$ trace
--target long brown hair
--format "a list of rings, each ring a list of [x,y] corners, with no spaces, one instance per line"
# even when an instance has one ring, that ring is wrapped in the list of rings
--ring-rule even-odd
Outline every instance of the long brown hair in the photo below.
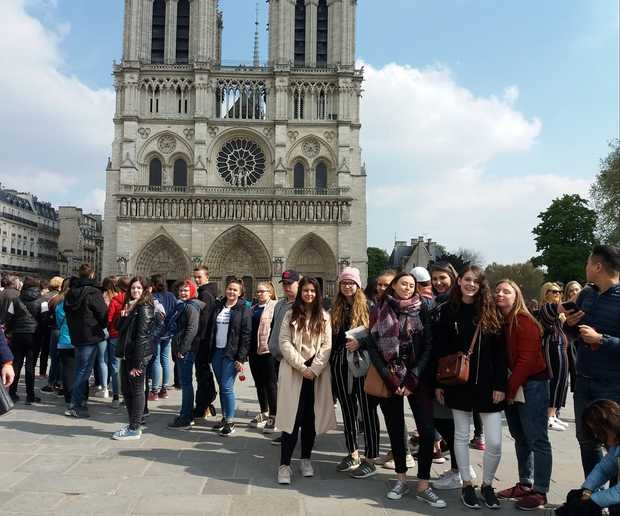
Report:
[[[131,294],[131,288],[133,284],[137,282],[141,284],[143,291],[141,297],[137,300],[137,304],[154,304],[153,298],[148,281],[144,278],[140,276],[136,276],[130,280],[128,288],[126,293],[125,300],[126,304],[132,301]]]
[[[582,421],[586,430],[596,440],[607,446],[610,436],[616,444],[620,444],[620,405],[613,401],[601,399],[603,400],[596,400],[589,404],[584,410],[582,417]]]
[[[307,326],[312,336],[321,336],[325,331],[325,323],[323,314],[321,289],[319,283],[315,278],[304,276],[299,282],[298,292],[292,308],[291,324],[296,323],[298,328],[302,330]],[[310,307],[310,310],[306,311],[305,303],[302,299],[302,292],[304,287],[309,284],[314,286],[316,294],[315,298]]]
[[[456,312],[460,309],[462,302],[462,291],[457,281],[462,279],[469,271],[474,275],[479,286],[479,290],[474,299],[475,322],[480,323],[482,332],[486,334],[492,334],[501,332],[502,325],[491,292],[489,284],[482,269],[475,265],[467,265],[460,273],[457,277],[453,287],[450,291],[448,302],[452,310]]]
[[[511,279],[502,279],[496,283],[496,289],[500,284],[505,283],[515,290],[516,295],[515,298],[515,302],[511,310],[507,316],[504,316],[504,320],[509,328],[514,329],[518,327],[518,315],[522,314],[526,316],[535,323],[542,336],[543,329],[540,323],[531,313],[527,307],[520,287]]]
[[[358,286],[353,297],[353,303],[351,309],[351,328],[355,328],[359,326],[369,327],[369,310],[366,296],[363,290]],[[333,332],[339,332],[344,320],[344,316],[345,308],[348,303],[346,298],[339,289],[337,296],[331,309],[331,320]]]

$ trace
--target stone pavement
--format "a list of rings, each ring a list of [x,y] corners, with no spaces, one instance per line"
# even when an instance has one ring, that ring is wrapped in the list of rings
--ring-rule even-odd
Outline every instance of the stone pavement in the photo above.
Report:
[[[91,419],[75,420],[63,416],[64,404],[61,398],[46,396],[40,406],[25,407],[22,402],[8,415],[0,418],[0,514],[109,515],[270,515],[336,515],[461,514],[468,511],[458,502],[456,491],[442,492],[449,505],[446,510],[433,509],[417,501],[410,495],[397,502],[386,500],[385,494],[394,473],[384,470],[367,480],[355,480],[335,471],[335,465],[346,452],[341,430],[319,438],[313,456],[316,476],[310,480],[296,476],[291,487],[281,487],[274,481],[280,452],[263,433],[246,426],[257,406],[250,374],[244,383],[237,382],[240,410],[236,435],[223,439],[210,430],[212,420],[188,430],[167,429],[167,424],[174,416],[180,400],[180,393],[172,390],[170,400],[151,403],[151,414],[142,440],[122,443],[111,440],[110,436],[126,419],[125,409],[113,410],[109,400],[91,399]],[[554,464],[550,501],[558,504],[569,489],[578,485],[582,478],[577,445],[572,424],[568,432],[552,432]],[[515,483],[517,474],[513,443],[506,427],[502,462],[497,475],[497,486],[505,487]],[[472,461],[481,479],[482,452],[472,451]],[[503,515],[522,513],[513,509],[511,503],[502,503]],[[388,447],[387,435],[382,432],[382,452]],[[573,422],[571,409],[562,414],[566,421]],[[434,464],[433,477],[447,467]],[[410,417],[407,427],[414,428]],[[485,509],[482,513],[496,513]]]

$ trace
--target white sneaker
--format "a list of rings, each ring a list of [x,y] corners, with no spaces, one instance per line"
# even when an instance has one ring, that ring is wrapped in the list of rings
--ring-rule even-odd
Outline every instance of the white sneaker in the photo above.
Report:
[[[567,430],[569,427],[569,423],[565,422],[561,420],[557,417],[554,418],[554,419],[556,423],[560,425],[565,427]]]
[[[300,464],[300,469],[303,477],[313,477],[314,475],[314,470],[310,459],[301,459]]]
[[[550,417],[549,419],[548,417],[548,428],[552,430],[559,431],[564,431],[568,429],[555,421],[555,418]]]
[[[277,474],[278,483],[284,485],[290,485],[291,483],[291,470],[290,466],[282,465],[280,465],[278,471],[278,476]]]
[[[441,475],[437,480],[432,482],[433,488],[440,490],[444,490],[459,489],[463,487],[463,482],[460,474],[458,471],[448,470]]]
[[[264,428],[267,423],[269,417],[265,414],[259,413],[257,416],[250,421],[249,426],[253,428]]]
[[[100,386],[97,386],[97,389],[95,393],[95,397],[100,398],[109,398],[109,392],[107,388],[104,388]]]
[[[414,468],[416,464],[414,457],[410,454],[407,454],[406,459],[406,467],[409,468]],[[395,470],[395,462],[392,456],[390,455],[391,458],[384,463],[383,462],[383,467],[387,469],[394,470]]]

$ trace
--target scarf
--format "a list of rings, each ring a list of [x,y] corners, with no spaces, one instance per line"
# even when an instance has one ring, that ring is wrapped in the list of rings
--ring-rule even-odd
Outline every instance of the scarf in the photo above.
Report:
[[[376,307],[371,316],[371,333],[379,351],[388,364],[399,369],[404,368],[405,372],[394,370],[399,376],[406,374],[406,365],[398,360],[401,344],[409,344],[414,333],[423,331],[421,320],[419,316],[419,312],[421,305],[421,299],[417,293],[411,299],[401,300],[388,295],[381,304]]]

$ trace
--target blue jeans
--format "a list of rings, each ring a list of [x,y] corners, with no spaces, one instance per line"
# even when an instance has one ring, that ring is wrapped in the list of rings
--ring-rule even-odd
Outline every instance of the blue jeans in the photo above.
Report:
[[[81,408],[84,404],[85,390],[87,387],[90,376],[92,372],[98,348],[98,344],[75,346],[75,380],[73,384],[71,399],[71,408]]]
[[[106,349],[108,363],[111,370],[111,378],[112,390],[113,396],[118,396],[120,391],[119,375],[120,367],[120,359],[116,357],[116,348],[118,341],[118,337],[110,337],[107,341],[107,351]]]
[[[229,358],[225,356],[225,349],[216,349],[212,359],[212,367],[218,383],[220,400],[223,416],[228,421],[232,421],[235,415],[236,407],[236,401],[234,385],[237,374],[233,361]]]
[[[184,355],[184,357],[177,360],[177,364],[179,364],[181,386],[182,390],[182,400],[179,418],[185,422],[189,422],[193,419],[194,397],[193,375],[194,359],[194,352],[189,352]]]
[[[549,489],[552,467],[552,451],[548,436],[548,418],[547,411],[549,404],[549,380],[530,380],[523,386],[525,398],[525,403],[517,403],[507,406],[505,413],[510,433],[514,439],[519,471],[519,482],[533,487],[536,492],[547,493]]]
[[[588,404],[597,399],[607,399],[620,403],[620,379],[592,379],[577,375],[574,396],[574,404],[576,435],[580,448],[582,465],[585,477],[587,477],[594,467],[599,463],[603,456],[601,445],[593,439],[585,429],[583,424],[582,417],[584,410]]]
[[[98,376],[100,383],[102,387],[107,388],[108,380],[108,352],[107,350],[108,344],[107,340],[103,340],[96,345],[97,349],[97,360]]]
[[[163,387],[168,387],[170,380],[170,365],[171,359],[170,355],[171,351],[171,339],[157,340],[154,346],[154,353],[149,366],[149,375],[152,381],[151,390],[153,392],[159,391]]]

